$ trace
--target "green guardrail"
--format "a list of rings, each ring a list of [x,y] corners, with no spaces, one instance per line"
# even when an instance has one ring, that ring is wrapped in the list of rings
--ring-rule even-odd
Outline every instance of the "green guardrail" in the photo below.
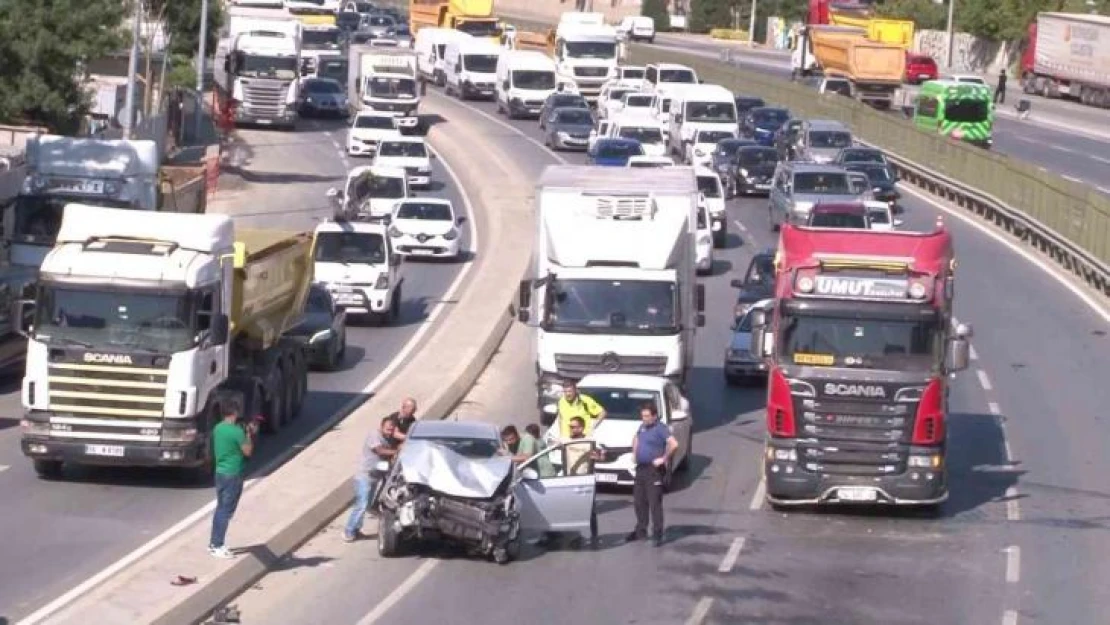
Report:
[[[788,108],[797,115],[809,118],[838,120],[850,126],[858,139],[889,151],[905,160],[918,164],[979,191],[1030,217],[1078,247],[1104,266],[1110,265],[1110,197],[1027,163],[918,129],[903,117],[878,111],[857,101],[834,94],[821,94],[802,85],[706,58],[634,44],[630,49],[631,60],[640,65],[656,62],[680,63],[691,67],[708,83],[719,84],[735,92],[760,96],[766,100]]]

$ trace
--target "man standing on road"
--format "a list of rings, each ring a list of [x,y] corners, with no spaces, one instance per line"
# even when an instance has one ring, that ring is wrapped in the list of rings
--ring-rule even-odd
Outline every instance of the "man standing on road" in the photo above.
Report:
[[[654,543],[656,547],[662,546],[664,527],[663,498],[664,477],[671,459],[679,444],[667,425],[660,422],[656,405],[652,403],[645,403],[640,410],[642,423],[633,440],[633,454],[636,466],[633,493],[636,522],[636,528],[626,537],[629,542],[643,539],[647,537],[648,518],[650,514]]]
[[[996,90],[994,96],[994,104],[1005,103],[1005,97],[1007,80],[1007,76],[1005,68],[1000,70],[998,77]]]
[[[591,397],[578,392],[577,383],[571,379],[566,379],[563,383],[564,394],[557,404],[557,416],[559,436],[560,440],[565,440],[571,438],[571,420],[577,417],[582,419],[585,425],[585,435],[590,436],[595,428],[606,416],[606,410]]]
[[[565,460],[567,467],[567,475],[587,475],[593,473],[593,463],[601,459],[601,455],[597,449],[587,449],[580,445],[573,445],[565,448]],[[596,549],[598,545],[598,521],[596,503],[596,487],[595,496],[591,506],[590,529],[590,547]],[[585,439],[585,421],[579,417],[574,417],[571,421],[571,441]]]
[[[396,427],[393,438],[399,441],[404,441],[407,437],[408,431],[417,419],[415,415],[417,404],[414,398],[409,397],[403,400],[399,410],[389,415],[396,423]]]
[[[215,473],[216,507],[213,516],[209,548],[209,552],[212,556],[226,559],[233,558],[234,554],[225,546],[225,538],[230,521],[236,510],[243,488],[243,475],[246,459],[253,454],[253,439],[257,432],[257,423],[253,422],[244,426],[238,423],[239,411],[237,407],[229,403],[221,407],[221,421],[216,425],[211,434]]]
[[[355,488],[355,497],[344,532],[344,542],[354,542],[359,536],[368,506],[383,475],[377,466],[380,462],[390,460],[397,454],[397,448],[393,441],[397,426],[396,419],[391,415],[382,419],[379,430],[370,433],[364,443],[358,470],[353,479]]]

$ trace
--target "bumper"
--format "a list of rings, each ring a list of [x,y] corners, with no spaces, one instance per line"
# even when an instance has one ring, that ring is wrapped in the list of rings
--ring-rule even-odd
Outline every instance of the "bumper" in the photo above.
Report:
[[[349,115],[349,110],[346,106],[341,107],[337,105],[335,106],[324,106],[312,104],[304,104],[301,108],[301,115],[307,115],[329,117],[345,117]]]
[[[619,460],[614,462],[605,464],[596,463],[594,469],[597,485],[601,485],[630,487],[634,485],[635,479],[635,469],[630,460],[626,462]]]
[[[495,97],[495,89],[493,85],[478,85],[468,82],[464,82],[460,84],[460,91],[463,96],[469,98],[491,98]]]
[[[534,116],[538,117],[541,113],[543,108],[543,103],[530,104],[517,100],[510,100],[508,104],[509,111],[512,115],[523,116]]]
[[[373,156],[376,152],[376,143],[372,144],[368,144],[358,140],[354,141],[349,141],[347,146],[348,154],[355,156]]]
[[[439,237],[433,237],[422,242],[412,237],[405,236],[394,240],[393,245],[398,254],[406,257],[447,258],[453,258],[458,256],[460,252],[460,247],[458,238],[452,241],[447,241]]]
[[[758,193],[770,193],[771,188],[771,184],[769,181],[765,182],[747,179],[741,179],[740,182],[739,189],[741,193],[751,194]]]
[[[194,467],[202,464],[203,444],[201,440],[186,444],[164,445],[157,443],[146,443],[124,442],[112,440],[102,441],[83,439],[79,442],[53,438],[24,435],[21,439],[21,449],[24,455],[35,460],[61,461],[68,464],[110,466],[173,467]]]
[[[930,505],[944,502],[948,496],[946,471],[942,468],[936,469],[909,467],[901,475],[867,476],[835,475],[804,470],[796,461],[769,459],[765,454],[764,465],[768,500],[777,505],[853,504],[878,505]],[[768,444],[767,454],[773,456],[775,450],[794,449],[794,445],[783,442]],[[911,448],[911,454],[937,453],[936,449]]]
[[[337,306],[352,313],[383,313],[389,309],[391,296],[389,289],[378,289],[370,288],[334,286],[330,285],[326,288],[332,296]]]
[[[428,187],[431,183],[431,177],[430,173],[417,173],[407,175],[407,181],[410,186],[421,187]]]
[[[765,362],[759,361],[726,360],[723,367],[726,377],[731,378],[741,378],[763,376],[767,375],[767,366]]]
[[[563,138],[555,134],[552,139],[552,144],[556,147],[562,149],[587,151],[588,146],[588,139],[578,139],[571,137]]]
[[[296,112],[292,110],[278,111],[263,111],[251,110],[245,106],[240,106],[235,108],[235,122],[242,124],[275,125],[292,125],[295,123],[297,116]]]

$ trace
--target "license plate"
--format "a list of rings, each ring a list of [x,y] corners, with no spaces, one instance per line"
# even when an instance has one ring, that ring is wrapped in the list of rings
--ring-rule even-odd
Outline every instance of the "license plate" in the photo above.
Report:
[[[860,502],[873,502],[877,500],[878,494],[876,489],[869,487],[842,487],[837,490],[837,498],[843,501]]]
[[[772,187],[771,186],[770,184],[759,184],[755,185],[757,189],[764,190],[768,190]]]
[[[431,249],[423,248],[414,248],[410,251],[415,255],[431,255],[435,252]]]
[[[266,119],[262,119],[257,121],[258,124],[263,125],[268,125],[272,123],[271,120]]]
[[[363,298],[357,295],[349,295],[347,296],[336,297],[335,300],[336,304],[341,305],[363,305]]]
[[[336,287],[333,291],[334,294],[350,294],[353,292],[351,288],[341,287]]]
[[[85,450],[87,455],[115,457],[123,457],[125,453],[123,446],[107,445],[86,445]]]
[[[595,473],[597,483],[616,483],[618,480],[618,475],[611,473]]]

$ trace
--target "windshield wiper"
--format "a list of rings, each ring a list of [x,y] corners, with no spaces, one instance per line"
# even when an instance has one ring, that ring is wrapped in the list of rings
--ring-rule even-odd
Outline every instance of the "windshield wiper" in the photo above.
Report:
[[[50,344],[59,343],[69,345],[74,345],[89,349],[94,348],[93,344],[70,337],[67,336],[55,337],[44,336],[40,334],[38,337],[44,339]]]

